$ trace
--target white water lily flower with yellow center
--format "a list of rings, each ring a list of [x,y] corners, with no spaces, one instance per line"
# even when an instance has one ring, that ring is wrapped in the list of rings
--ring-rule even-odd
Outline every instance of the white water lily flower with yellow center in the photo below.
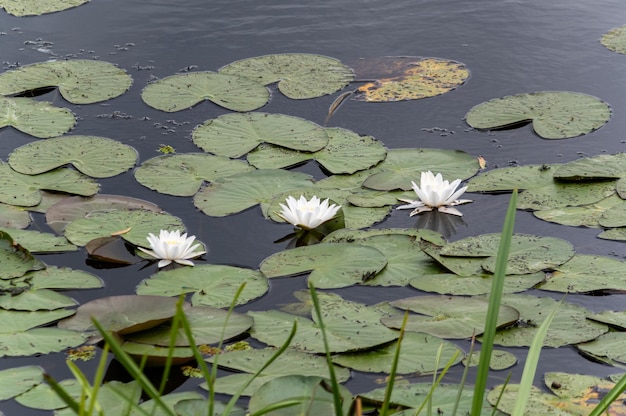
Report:
[[[420,187],[412,180],[412,187],[419,199],[417,200],[398,199],[403,202],[407,202],[409,204],[400,206],[395,209],[413,209],[409,216],[417,215],[422,212],[431,211],[436,208],[439,212],[460,216],[463,214],[453,206],[472,202],[471,200],[457,199],[467,190],[467,186],[457,189],[462,179],[456,179],[451,184],[448,180],[443,180],[441,173],[434,175],[431,171],[421,172]]]
[[[201,244],[192,245],[195,240],[195,236],[187,237],[186,233],[181,235],[179,230],[173,231],[161,230],[158,237],[151,233],[147,238],[152,250],[148,250],[141,247],[137,247],[145,253],[155,258],[160,260],[158,264],[159,268],[164,267],[173,262],[184,265],[192,266],[195,264],[190,259],[194,258],[206,253],[206,251],[195,251]]]
[[[287,205],[279,204],[282,208],[281,212],[277,214],[286,221],[305,230],[311,230],[332,219],[337,213],[341,206],[333,204],[329,206],[329,198],[322,201],[314,195],[309,201],[302,194],[297,201],[292,195],[286,199]]]

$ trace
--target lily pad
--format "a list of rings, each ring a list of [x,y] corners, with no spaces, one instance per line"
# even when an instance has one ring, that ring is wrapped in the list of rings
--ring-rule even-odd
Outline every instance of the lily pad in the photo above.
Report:
[[[11,279],[22,276],[30,271],[45,269],[45,264],[31,255],[29,251],[17,244],[10,235],[4,232],[0,231],[0,262],[2,266],[0,269],[0,279],[5,280]]]
[[[357,89],[355,99],[370,102],[385,102],[422,99],[443,94],[453,90],[464,83],[469,78],[469,71],[465,65],[459,62],[438,58],[410,56],[403,56],[399,57],[385,57],[360,61],[359,66],[367,65],[366,68],[357,70],[361,78],[369,79],[376,78],[376,80],[361,86]]]
[[[611,155],[598,155],[591,157],[578,159],[559,166],[554,173],[554,177],[564,180],[576,181],[585,180],[595,180],[618,179],[626,176],[626,153],[619,153]]]
[[[29,390],[43,381],[43,369],[38,366],[30,365],[32,366],[25,366],[0,370],[0,400],[6,400],[19,395]]]
[[[248,172],[255,169],[245,162],[224,157],[198,153],[178,154],[159,156],[148,160],[135,170],[134,174],[137,181],[143,185],[160,193],[178,196],[193,196],[205,182],[210,182],[219,177],[226,177],[237,173]]]
[[[626,241],[626,227],[621,227],[617,228],[613,228],[605,231],[599,234],[598,233],[598,238],[609,240],[624,241]]]
[[[605,198],[609,197],[615,193],[615,181],[600,181],[576,183],[560,182],[554,182],[550,185],[540,188],[525,190],[519,195],[517,209],[534,210],[544,210],[548,209],[591,204],[598,202]]]
[[[392,306],[427,316],[409,315],[406,327],[406,331],[421,332],[444,338],[459,339],[470,338],[474,335],[483,334],[488,306],[487,300],[483,298],[455,297],[445,296],[417,296],[389,302]],[[515,308],[504,305],[500,307],[498,318],[498,327],[508,326],[517,321],[520,315]],[[396,329],[401,327],[404,316],[399,314],[380,320],[384,325]]]
[[[97,404],[94,408],[106,409],[104,415],[128,415],[133,413],[131,411],[140,401],[142,391],[137,381],[132,381],[128,383],[123,383],[115,380],[111,380],[102,384],[97,391]],[[74,416],[76,413],[69,408],[65,408],[55,411],[55,416]],[[83,404],[84,408],[89,408],[91,397],[86,397]]]
[[[16,398],[16,401],[22,405],[31,408],[45,410],[53,410],[65,408],[67,405],[48,384],[43,383],[36,386],[32,389]],[[82,387],[79,381],[75,379],[67,379],[59,382],[60,386],[75,400],[80,399]]]
[[[15,171],[30,175],[46,172],[65,165],[70,164],[86,175],[97,178],[103,178],[115,176],[124,172],[133,167],[138,157],[136,150],[129,146],[108,138],[93,136],[81,136],[77,135],[54,138],[44,141],[32,142],[16,149],[10,154],[8,162]]]
[[[19,279],[11,279],[10,286],[37,289],[72,290],[77,289],[92,289],[104,287],[103,281],[97,276],[82,270],[73,269],[65,267],[48,266],[42,270],[32,271],[27,273]],[[7,289],[3,282],[0,282],[0,291]]]
[[[77,331],[96,331],[92,318],[96,319],[104,329],[121,334],[128,334],[155,327],[172,318],[175,313],[177,299],[168,297],[154,296],[121,295],[101,298],[82,304],[76,311],[75,315],[58,323],[59,328]]]
[[[186,232],[181,219],[166,213],[143,210],[118,209],[107,211],[95,211],[82,218],[73,221],[65,227],[64,232],[67,239],[74,244],[82,246],[97,238],[110,236],[128,229],[120,237],[136,246],[149,247],[146,237],[150,233],[158,235],[160,230],[166,230],[170,231],[179,230]]]
[[[507,268],[507,274],[521,274],[534,273],[549,268],[553,268],[567,262],[575,253],[573,245],[567,241],[562,239],[525,234],[513,234]],[[487,257],[481,266],[487,271],[493,273],[495,269],[496,258],[500,240],[500,234],[485,234],[475,237],[470,237],[445,245],[439,253],[442,256],[471,257]]]
[[[607,310],[602,312],[594,314],[588,316],[588,320],[589,319],[609,325],[622,331],[626,331],[626,311],[617,311]]]
[[[76,122],[75,117],[69,109],[55,107],[50,102],[37,101],[29,98],[19,97],[13,98],[0,96],[0,128],[7,126],[11,126],[22,132],[38,138],[48,138],[58,136],[70,131]]]
[[[388,151],[386,159],[376,167],[380,171],[371,175],[363,182],[363,186],[369,189],[390,191],[399,189],[412,190],[411,180],[419,184],[420,172],[429,171],[442,174],[445,179],[453,180],[458,178],[466,179],[474,175],[479,169],[478,160],[472,156],[464,152],[456,150],[432,149],[418,148],[416,149],[393,149]]]
[[[461,361],[463,357],[462,351],[455,345],[437,337],[422,333],[412,333],[406,333],[402,342],[397,367],[397,374],[412,374],[416,376],[431,374],[447,365],[454,354],[458,353],[458,357],[453,361],[453,365]],[[358,371],[389,374],[394,360],[397,347],[397,340],[383,347],[364,352],[336,354],[332,356],[332,361],[336,364]],[[439,348],[444,344],[439,357]]]
[[[98,194],[88,198],[76,196],[67,198],[58,202],[45,211],[47,224],[57,233],[62,234],[64,229],[67,224],[77,219],[83,218],[92,211],[98,211],[122,209],[139,209],[157,212],[163,212],[158,206],[151,202],[127,196]]]
[[[33,230],[23,230],[11,229],[0,227],[0,231],[10,234],[13,240],[32,253],[60,252],[69,251],[76,251],[78,248],[74,245],[70,243],[63,237],[56,236],[50,233],[45,233]]]
[[[191,300],[192,305],[204,305],[216,307],[226,307],[230,306],[240,286],[245,283],[245,287],[237,299],[238,305],[247,303],[265,294],[269,288],[269,284],[267,280],[260,272],[249,269],[222,265],[197,265],[192,268],[183,268],[161,271],[142,281],[137,287],[136,292],[140,295],[175,296],[185,293],[193,293]],[[208,280],[207,276],[212,276]]]
[[[77,302],[70,297],[59,293],[55,291],[46,289],[33,289],[23,291],[19,294],[5,293],[0,295],[0,308],[8,310],[25,311],[52,310],[76,306]]]
[[[276,378],[261,386],[252,396],[247,410],[252,413],[260,412],[270,406],[283,401],[296,400],[299,404],[274,410],[270,413],[276,416],[314,415],[349,414],[352,404],[352,395],[346,387],[339,385],[336,392],[341,396],[338,402],[342,404],[341,409],[335,409],[335,402],[329,380],[318,376],[290,375]]]
[[[599,228],[600,219],[607,213],[611,212],[615,209],[620,210],[620,206],[625,205],[623,200],[615,194],[604,199],[592,204],[581,206],[565,207],[535,211],[534,216],[542,220],[570,226],[580,227]]]
[[[576,348],[584,354],[589,356],[595,359],[604,361],[606,360],[614,365],[613,361],[624,364],[626,361],[626,351],[623,346],[626,345],[626,333],[622,332],[608,332],[589,342],[577,345]]]
[[[152,107],[165,112],[174,112],[184,110],[204,101],[208,100],[220,106],[233,111],[251,111],[261,108],[269,101],[270,95],[268,90],[261,84],[238,74],[229,75],[208,71],[200,71],[174,75],[160,79],[148,85],[142,92],[142,98],[145,103]]]
[[[0,226],[2,227],[14,229],[22,229],[28,227],[32,219],[30,213],[25,209],[11,205],[0,203]]]
[[[540,285],[539,289],[551,291],[555,291],[567,293],[584,293],[598,291],[626,291],[626,283],[623,278],[626,273],[626,262],[607,257],[590,255],[576,254],[567,262],[557,267],[547,275],[545,283]]]
[[[468,188],[467,192],[498,192],[511,191],[515,189],[521,190],[541,188],[550,185],[554,182],[553,175],[555,168],[560,165],[551,164],[553,165],[541,164],[543,165],[530,165],[500,168],[481,173],[469,180],[467,184]]]
[[[16,172],[7,164],[0,162],[0,202],[27,207],[38,205],[42,200],[42,190],[55,191],[86,196],[91,196],[98,192],[99,186],[94,180],[72,169],[61,168],[37,175],[26,175]]]
[[[382,315],[374,309],[358,303],[343,300],[337,301],[320,298],[321,309],[323,313],[323,319],[327,334],[329,351],[334,353],[364,350],[393,341],[397,338],[399,333],[388,328],[380,323]],[[260,312],[252,311],[247,313],[254,318],[254,325],[251,332],[252,337],[269,345],[276,346],[282,345],[292,328],[294,320],[298,320],[297,332],[292,342],[291,346],[301,351],[313,353],[321,353],[325,351],[317,318],[310,319],[274,310]]]
[[[237,174],[224,178],[218,178],[209,185],[200,190],[194,197],[194,205],[210,216],[221,217],[237,213],[261,203],[270,203],[276,194],[313,185],[313,179],[310,175],[299,172],[290,172],[277,169],[275,170],[259,170]]]
[[[206,344],[214,344],[222,341],[226,341],[247,331],[254,324],[251,317],[234,312],[230,313],[226,310],[204,306],[196,306],[194,307],[186,308],[184,312],[197,345]],[[166,323],[143,331],[125,335],[125,339],[137,343],[148,344],[165,347],[169,345],[172,329],[170,323]],[[183,328],[178,328],[174,346],[179,347],[186,347],[190,345]]]
[[[129,89],[132,83],[132,78],[123,70],[108,62],[93,60],[59,60],[28,65],[0,74],[0,95],[11,95],[44,87],[57,86],[61,95],[68,101],[75,104],[89,104],[108,100],[121,95]]]
[[[461,276],[456,274],[446,273],[441,273],[437,274],[426,274],[413,278],[409,283],[411,287],[427,292],[433,292],[446,295],[459,295],[470,296],[487,294],[491,292],[492,284],[493,274],[484,273],[480,275],[472,276]],[[511,293],[522,292],[535,286],[544,281],[545,275],[544,271],[539,273],[516,275],[506,275],[504,280],[503,293]]]
[[[227,375],[216,379],[213,387],[216,393],[235,394],[243,384],[249,381],[258,370],[269,361],[270,357],[276,353],[275,349],[265,348],[267,349],[256,349],[228,352],[206,358],[209,362],[213,363],[217,362],[220,368],[243,373]],[[326,359],[322,357],[293,350],[286,350],[261,373],[244,391],[243,395],[250,396],[264,383],[275,378],[288,375],[319,376],[323,377],[328,375],[328,367]],[[338,382],[346,382],[350,377],[350,370],[339,366],[333,366]],[[206,382],[200,386],[207,389]]]
[[[327,128],[326,132],[329,139],[328,144],[322,149],[315,152],[303,152],[268,144],[259,146],[246,157],[250,164],[260,169],[279,168],[289,167],[310,160],[315,160],[327,170],[333,174],[351,174],[357,171],[367,169],[377,164],[386,157],[387,151],[383,144],[370,136],[362,136],[349,130],[338,128]]]
[[[460,276],[477,276],[482,275],[485,271],[482,266],[484,258],[476,257],[461,257],[445,256],[441,255],[442,248],[447,244],[442,235],[441,237],[441,241],[437,241],[437,239],[430,239],[422,238],[419,242],[420,248],[428,255],[446,269]]]
[[[375,248],[358,244],[346,243],[327,243],[295,248],[276,253],[265,259],[260,266],[260,270],[266,277],[271,278],[302,274],[312,270],[309,276],[310,282],[317,288],[339,288],[365,282],[373,277],[387,265],[387,260],[384,254]]]
[[[626,54],[626,26],[620,26],[612,29],[608,32],[603,35],[600,40],[603,45],[610,50],[622,54]]]
[[[554,299],[545,297],[537,297],[529,295],[513,295],[509,294],[502,297],[502,304],[512,307],[520,311],[520,321],[516,326],[498,331],[495,335],[494,343],[503,346],[530,346],[539,327],[547,315],[546,311],[552,310],[558,302]],[[549,328],[543,345],[556,348],[566,345],[582,343],[596,338],[608,330],[607,326],[602,324],[591,321],[585,318],[591,312],[582,307],[565,302],[560,302],[557,311]]]
[[[517,363],[517,357],[513,354],[509,352],[502,350],[493,350],[491,356],[489,367],[492,370],[498,371],[503,370],[509,368],[513,366]],[[475,367],[479,365],[480,361],[480,351],[472,353],[471,360],[468,360],[469,357],[467,357],[463,360],[463,364],[468,367]]]
[[[229,64],[219,69],[220,74],[236,74],[256,81],[263,85],[267,85],[278,82],[278,89],[286,96],[292,99],[305,99],[314,98],[329,94],[344,88],[354,79],[353,71],[336,59],[320,55],[287,53],[268,55],[244,59]]]
[[[597,98],[586,94],[570,92],[536,92],[503,97],[487,101],[472,108],[466,115],[466,121],[472,127],[479,129],[494,129],[505,128],[531,122],[535,133],[544,139],[564,139],[584,135],[602,127],[611,118],[611,110],[609,106]]]
[[[18,17],[38,15],[57,12],[80,6],[90,1],[88,0],[31,0],[27,1],[11,0],[0,0],[0,7],[4,8],[8,13]]]
[[[69,347],[75,347],[81,344],[86,340],[86,336],[79,332],[50,327],[36,328],[40,326],[49,324],[73,314],[74,310],[58,309],[51,311],[38,311],[30,312],[7,310],[0,309],[0,356],[28,356],[36,354],[44,354],[61,351]]]
[[[325,129],[310,121],[297,117],[280,114],[275,114],[256,112],[243,114],[227,114],[207,121],[194,129],[192,136],[194,143],[205,151],[213,154],[235,158],[241,157],[255,148],[260,144],[265,142],[296,150],[311,152],[318,151],[328,144],[329,138]]]

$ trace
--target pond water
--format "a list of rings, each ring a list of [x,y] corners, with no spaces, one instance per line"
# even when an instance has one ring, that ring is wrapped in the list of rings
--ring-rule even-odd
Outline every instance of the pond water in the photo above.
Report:
[[[135,79],[128,93],[102,104],[74,105],[65,102],[56,90],[41,97],[75,112],[79,121],[72,133],[110,137],[132,146],[139,152],[139,163],[158,155],[156,148],[167,143],[181,153],[199,151],[191,141],[191,131],[197,124],[229,112],[208,102],[177,113],[164,113],[144,105],[139,95],[150,80],[189,70],[215,70],[233,61],[266,54],[292,52],[328,55],[349,65],[361,58],[408,55],[445,58],[465,63],[471,72],[468,82],[452,92],[429,99],[381,104],[347,101],[327,124],[378,138],[390,149],[418,147],[458,149],[486,159],[488,167],[565,162],[589,155],[626,151],[626,56],[610,52],[598,42],[603,33],[626,22],[626,11],[621,0],[542,1],[501,0],[401,0],[392,2],[376,0],[319,0],[308,4],[278,0],[258,2],[231,0],[142,1],[94,0],[75,9],[37,17],[17,18],[0,11],[0,54],[4,70],[53,58],[95,58],[120,65]],[[287,247],[273,243],[291,231],[291,226],[266,221],[257,208],[224,218],[210,218],[198,211],[189,198],[162,195],[141,186],[129,173],[100,181],[102,193],[126,195],[149,200],[182,219],[188,230],[209,247],[206,262],[256,268],[264,258]],[[529,127],[488,133],[471,130],[462,119],[470,107],[493,98],[533,91],[573,91],[593,95],[610,104],[614,115],[605,126],[590,134],[566,140],[542,140]],[[106,281],[103,289],[70,293],[81,303],[103,296],[133,293],[138,282],[156,272],[156,265],[138,264],[116,269],[95,269],[86,259],[85,251],[39,256],[47,265],[66,266],[91,272]],[[543,222],[520,210],[516,231],[563,238],[573,243],[578,253],[626,258],[624,243],[596,239],[597,230],[569,227]],[[464,221],[448,236],[450,240],[501,230],[509,195],[468,195],[475,202],[462,207]],[[602,375],[614,373],[618,370],[585,360],[571,347],[543,351],[535,385],[539,385],[544,371],[563,371]],[[339,93],[311,100],[292,101],[273,90],[272,100],[261,111],[295,115],[323,125],[329,106]],[[268,295],[238,310],[263,310],[294,301],[292,292],[306,287],[304,278],[274,280]],[[345,298],[369,304],[419,294],[415,289],[357,287],[335,291]],[[69,377],[62,354],[51,354],[36,358],[5,358],[0,361],[0,370],[36,362],[58,379]],[[599,297],[572,295],[567,300],[597,311],[608,309],[624,310],[625,295]],[[0,129],[0,159],[4,160],[13,149],[34,140],[12,128]],[[397,211],[376,227],[414,227],[421,219],[409,217],[405,211]],[[354,393],[370,389],[379,375],[357,375],[345,385]],[[8,414],[27,414],[14,401],[0,402],[0,409]],[[511,349],[521,361],[513,370],[514,379],[520,375],[526,349]],[[36,214],[31,228],[49,232],[42,215]],[[325,176],[313,162],[297,169],[321,177]],[[80,364],[88,372],[94,363]],[[449,379],[457,377],[461,370],[454,370]],[[541,296],[560,297],[542,291]],[[29,414],[48,414],[30,410]]]

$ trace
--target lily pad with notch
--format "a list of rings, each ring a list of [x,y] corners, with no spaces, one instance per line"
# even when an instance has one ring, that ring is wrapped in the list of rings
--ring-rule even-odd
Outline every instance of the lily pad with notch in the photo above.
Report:
[[[319,151],[329,143],[329,137],[326,130],[315,123],[298,117],[281,114],[275,114],[256,112],[241,114],[226,114],[210,120],[196,127],[192,133],[193,142],[205,151],[213,154],[235,158],[241,157],[255,148],[262,143],[269,143],[295,150],[310,152]]]
[[[50,102],[38,101],[23,97],[17,97],[13,98],[0,96],[0,128],[7,126],[11,126],[22,132],[38,138],[48,138],[61,135],[70,131],[75,124],[76,120],[72,112],[65,108],[54,107]]]
[[[35,386],[43,382],[43,370],[41,367],[34,365],[28,365],[0,370],[0,400],[7,400],[23,393],[29,390]]]
[[[173,75],[160,79],[147,85],[142,92],[141,97],[146,104],[161,111],[170,112],[175,112],[187,109],[206,100],[210,101],[217,105],[230,110],[243,112],[256,110],[264,106],[270,99],[270,92],[261,84],[238,74],[224,74],[208,71],[199,71]]]
[[[11,95],[44,87],[57,86],[61,95],[68,101],[75,104],[89,104],[108,100],[121,95],[129,89],[132,83],[132,78],[123,70],[108,62],[93,60],[62,60],[38,63],[23,66],[17,69],[10,70],[0,74],[0,95]]]
[[[323,149],[312,152],[305,152],[289,149],[283,146],[265,144],[258,147],[248,154],[247,158],[250,164],[260,169],[283,168],[293,166],[311,160],[315,160],[325,169],[334,174],[351,174],[357,171],[368,169],[386,158],[387,151],[383,144],[370,136],[362,136],[349,130],[340,128],[326,128],[325,130],[329,138],[328,143]]]
[[[20,17],[39,15],[57,12],[80,6],[90,1],[91,0],[31,0],[27,1],[11,0],[0,0],[0,7],[5,9],[7,13]]]
[[[219,74],[230,74],[237,75],[251,79],[263,85],[278,83],[278,89],[286,96],[292,99],[306,99],[320,97],[342,89],[355,79],[352,70],[337,59],[321,55],[297,53],[286,53],[284,54],[273,54],[249,58],[233,62],[219,69]]]
[[[361,86],[356,90],[354,99],[369,102],[387,102],[422,99],[443,94],[453,90],[464,83],[469,77],[469,71],[465,65],[459,62],[440,58],[412,56],[389,56],[379,58],[361,59],[354,64],[359,79],[376,79]]]
[[[315,287],[324,289],[345,287],[360,283],[363,283],[377,275],[387,264],[387,257],[378,249],[368,246],[350,243],[326,243],[310,246],[299,247],[276,253],[264,259],[259,268],[262,273],[268,278],[285,277],[303,274],[311,271],[308,279]]]
[[[191,300],[192,305],[204,305],[216,307],[229,307],[241,285],[245,283],[244,288],[237,299],[238,306],[247,303],[265,294],[269,288],[269,284],[266,278],[258,271],[249,269],[223,265],[197,265],[192,268],[184,268],[169,270],[163,270],[140,282],[136,289],[136,293],[140,295],[176,296],[186,293],[193,293]]]
[[[147,160],[134,171],[135,179],[143,185],[160,193],[178,196],[193,196],[205,182],[210,182],[216,178],[229,176],[237,173],[248,172],[255,169],[246,163],[247,162],[201,153],[189,153],[160,156]]]
[[[536,134],[545,139],[564,139],[587,134],[602,127],[611,117],[611,109],[607,104],[595,97],[583,93],[542,91],[515,95],[490,100],[471,108],[465,117],[468,124],[472,127],[478,129],[501,129],[531,123]]]

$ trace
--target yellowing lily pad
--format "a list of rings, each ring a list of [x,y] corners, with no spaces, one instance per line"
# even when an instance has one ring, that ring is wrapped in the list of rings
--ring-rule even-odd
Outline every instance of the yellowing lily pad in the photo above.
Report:
[[[142,98],[145,103],[154,108],[167,112],[174,112],[184,110],[204,101],[208,100],[224,108],[235,111],[252,111],[260,108],[268,102],[270,97],[269,91],[261,84],[238,74],[229,75],[206,71],[173,75],[156,81],[148,85],[142,92]]]
[[[603,35],[601,39],[601,43],[607,48],[612,51],[622,54],[626,54],[626,24],[625,26],[617,27],[612,29],[608,32]]]
[[[10,166],[18,172],[31,175],[46,172],[69,163],[86,175],[97,178],[111,177],[122,173],[133,167],[138,157],[136,150],[129,146],[108,138],[93,136],[83,136],[77,135],[60,137],[44,141],[32,142],[18,148],[11,153],[8,161]]]
[[[235,158],[242,156],[255,148],[260,144],[265,142],[297,150],[311,152],[318,151],[328,144],[329,138],[324,128],[310,121],[297,117],[280,114],[273,114],[257,112],[242,114],[227,114],[207,121],[195,129],[192,134],[194,143],[205,151],[213,154]]]
[[[164,194],[180,196],[193,196],[205,182],[209,182],[217,178],[229,176],[238,173],[255,170],[244,161],[234,160],[224,157],[198,153],[178,154],[159,156],[148,160],[135,170],[134,175],[138,182],[149,188]]]
[[[305,99],[318,97],[332,93],[346,87],[354,78],[352,70],[336,59],[320,55],[288,53],[286,54],[275,54],[249,58],[234,62],[219,69],[219,74],[230,74],[237,75],[254,80],[263,85],[267,85],[278,82],[278,89],[286,96],[293,99]]]
[[[586,94],[570,92],[536,92],[534,93],[520,94],[491,100],[473,107],[466,115],[466,121],[472,127],[479,129],[493,129],[506,128],[531,122],[535,133],[544,139],[561,139],[574,137],[589,133],[603,126],[611,116],[611,110],[609,106],[597,98]]]
[[[370,102],[385,102],[420,99],[440,95],[450,91],[463,84],[469,78],[469,71],[463,63],[439,58],[423,57],[404,57],[388,57],[359,60],[357,71],[359,78],[371,79],[375,77],[376,81],[370,82],[357,89],[355,99]]]
[[[132,83],[132,78],[123,70],[108,62],[92,60],[60,60],[33,64],[24,66],[0,74],[0,95],[11,95],[43,87],[58,86],[60,94],[68,101],[75,104],[89,104],[107,100],[121,95],[128,90]]]
[[[53,106],[50,102],[37,101],[29,98],[19,97],[13,98],[0,96],[0,128],[6,126],[11,126],[22,132],[38,138],[48,138],[61,135],[72,129],[76,122],[75,118],[70,110]]]
[[[80,6],[90,1],[88,0],[17,0],[0,0],[0,7],[4,8],[8,13],[18,17],[38,15],[57,12]]]

